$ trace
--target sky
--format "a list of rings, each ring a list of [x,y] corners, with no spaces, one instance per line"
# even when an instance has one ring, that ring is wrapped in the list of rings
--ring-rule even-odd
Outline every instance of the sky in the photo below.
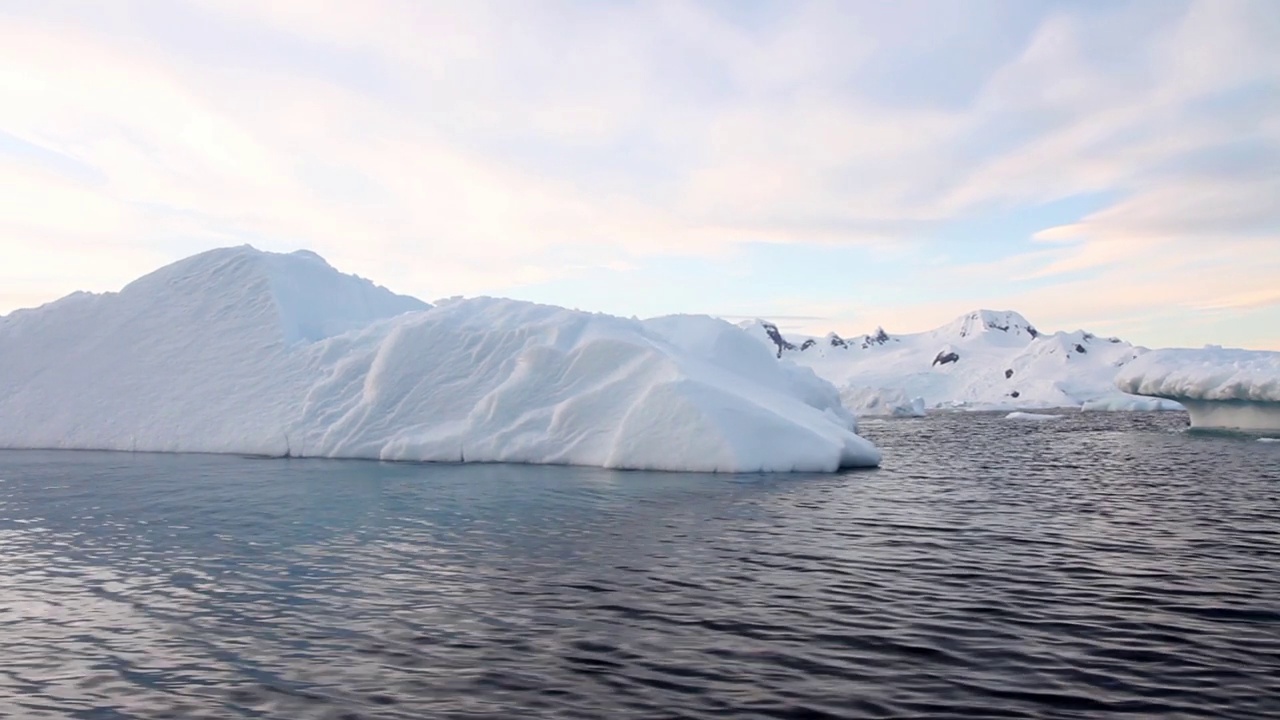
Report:
[[[344,0],[4,0],[0,19],[0,314],[50,301],[75,290],[111,291],[166,263],[210,248],[248,243],[265,250],[312,249],[339,268],[422,299],[493,294],[627,316],[693,312],[738,319],[764,316],[797,333],[920,332],[978,307],[1018,310],[1044,330],[1089,329],[1155,347],[1215,344],[1280,350],[1280,2],[1273,0],[906,0],[506,1]]]

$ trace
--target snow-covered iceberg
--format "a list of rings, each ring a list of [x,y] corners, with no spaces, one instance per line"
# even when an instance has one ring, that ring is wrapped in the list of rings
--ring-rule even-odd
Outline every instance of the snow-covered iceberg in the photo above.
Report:
[[[435,307],[339,272],[312,253],[271,254],[244,247],[211,251],[158,270],[113,294],[79,294],[0,318],[0,447],[233,453],[421,461],[482,461],[590,465],[614,468],[696,471],[826,471],[879,464],[879,450],[856,434],[854,418],[840,403],[836,389],[806,369],[778,364],[767,350],[732,325],[705,317],[672,317],[640,321],[491,298],[447,302]]]
[[[1123,392],[1177,401],[1188,410],[1192,427],[1252,430],[1280,430],[1280,352],[1227,349],[1213,346],[1200,349],[1168,349],[1151,351],[1124,367],[1115,378],[1115,385]]]
[[[1143,397],[1122,393],[1117,393],[1086,401],[1081,405],[1081,410],[1085,412],[1142,412],[1175,411],[1184,409],[1182,405],[1175,401],[1162,398]]]
[[[841,400],[844,406],[859,416],[922,417],[926,415],[925,402],[921,396],[909,397],[903,390],[895,388],[882,388],[862,387],[851,383],[840,389]]]
[[[1043,414],[1015,411],[1006,415],[1004,419],[1012,420],[1016,420],[1034,422],[1039,422],[1059,420],[1065,416],[1053,414]]]

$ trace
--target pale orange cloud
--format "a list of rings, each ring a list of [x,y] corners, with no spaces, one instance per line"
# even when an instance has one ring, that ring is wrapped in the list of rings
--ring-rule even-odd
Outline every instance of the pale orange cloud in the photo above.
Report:
[[[743,241],[869,246],[874,260],[917,252],[933,227],[1084,193],[1104,193],[1108,207],[1039,232],[1027,251],[986,264],[922,259],[916,282],[947,288],[956,301],[911,304],[887,314],[869,298],[816,304],[802,294],[781,301],[778,311],[831,317],[836,324],[882,323],[923,330],[978,305],[1015,308],[1048,326],[1087,322],[1122,326],[1171,308],[1236,312],[1272,304],[1280,244],[1276,206],[1280,175],[1259,152],[1240,171],[1198,167],[1186,159],[1231,140],[1280,149],[1280,120],[1206,109],[1222,90],[1280,82],[1280,55],[1264,21],[1271,3],[1202,0],[1158,13],[1163,24],[1153,30],[1140,5],[1084,13],[1065,6],[1038,27],[1023,50],[989,74],[967,102],[895,104],[866,92],[849,78],[875,61],[886,41],[843,4],[797,3],[761,32],[751,32],[695,2],[579,7],[469,3],[201,0],[187,5],[264,39],[275,35],[348,60],[375,76],[367,88],[322,64],[224,63],[162,47],[141,23],[122,36],[57,5],[0,14],[0,84],[7,94],[0,130],[84,170],[79,174],[5,156],[1,162],[0,231],[0,286],[26,288],[6,297],[55,297],[69,286],[108,290],[161,262],[210,246],[252,241],[270,250],[310,246],[344,268],[425,297],[490,292],[665,256],[698,257],[719,273]],[[1123,73],[1095,51],[1117,32],[1124,41]],[[636,162],[599,163],[628,142],[640,148]],[[681,48],[702,65],[671,67]],[[582,156],[598,161],[590,172],[574,169]]]

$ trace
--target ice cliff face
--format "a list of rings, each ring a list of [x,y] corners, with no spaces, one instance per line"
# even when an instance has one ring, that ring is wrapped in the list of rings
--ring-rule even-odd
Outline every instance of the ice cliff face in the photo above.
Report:
[[[1280,429],[1280,352],[1242,350],[1209,347],[1201,349],[1166,349],[1149,352],[1123,368],[1114,379],[1117,387],[1128,393],[1177,401],[1188,409],[1193,427],[1275,431]]]
[[[0,446],[429,460],[583,464],[619,468],[708,471],[824,471],[879,463],[879,451],[856,434],[853,417],[841,406],[835,388],[804,369],[780,366],[764,347],[727,323],[706,318],[676,317],[643,322],[500,299],[458,300],[436,308],[337,271],[311,252],[284,255],[236,247],[205,253],[161,269],[110,295],[77,294],[40,308],[0,318]]]
[[[779,358],[810,368],[840,388],[847,406],[861,414],[915,414],[919,398],[927,408],[1022,409],[1087,405],[1088,409],[1128,409],[1177,408],[1173,401],[1157,403],[1118,391],[1112,382],[1117,370],[1147,351],[1114,338],[1100,338],[1085,331],[1043,333],[1017,312],[977,309],[931,331],[911,334],[890,334],[882,328],[855,341],[832,342],[833,333],[822,340],[784,335],[776,326],[761,320],[743,326],[775,350]]]

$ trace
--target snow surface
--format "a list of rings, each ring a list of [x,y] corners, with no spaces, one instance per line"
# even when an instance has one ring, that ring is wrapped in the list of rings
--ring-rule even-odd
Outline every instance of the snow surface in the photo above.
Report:
[[[1083,331],[1044,334],[1017,312],[978,310],[928,332],[897,335],[879,329],[865,336],[844,339],[832,332],[824,337],[785,336],[774,324],[760,319],[741,324],[778,358],[811,368],[840,388],[847,407],[860,414],[889,414],[906,410],[917,397],[927,409],[1011,410],[1090,406],[1094,410],[1155,409],[1153,401],[1120,392],[1112,382],[1119,368],[1148,351],[1115,338],[1102,338]],[[1174,402],[1159,403],[1159,409],[1178,409]]]
[[[1280,429],[1280,352],[1231,349],[1212,346],[1201,349],[1169,349],[1152,351],[1119,372],[1115,379],[1116,386],[1125,392],[1177,401],[1188,409],[1192,427],[1262,430]]]
[[[824,471],[879,464],[880,452],[861,436],[834,387],[804,368],[781,365],[739,328],[707,317],[668,317],[643,322],[494,298],[450,301],[434,307],[332,269],[314,253],[271,254],[245,247],[210,251],[159,270],[110,295],[77,294],[43,307],[0,317],[0,447],[233,453],[426,461],[488,461],[591,465],[614,468],[703,471]]]
[[[1202,349],[1168,349],[1152,351],[1117,375],[1115,381],[1118,387],[1129,393],[1173,399],[1220,400],[1263,402],[1280,402],[1280,352],[1207,347]]]
[[[1065,416],[1060,415],[1031,413],[1016,411],[1005,416],[1005,419],[1037,422],[1044,421],[1059,420]]]

